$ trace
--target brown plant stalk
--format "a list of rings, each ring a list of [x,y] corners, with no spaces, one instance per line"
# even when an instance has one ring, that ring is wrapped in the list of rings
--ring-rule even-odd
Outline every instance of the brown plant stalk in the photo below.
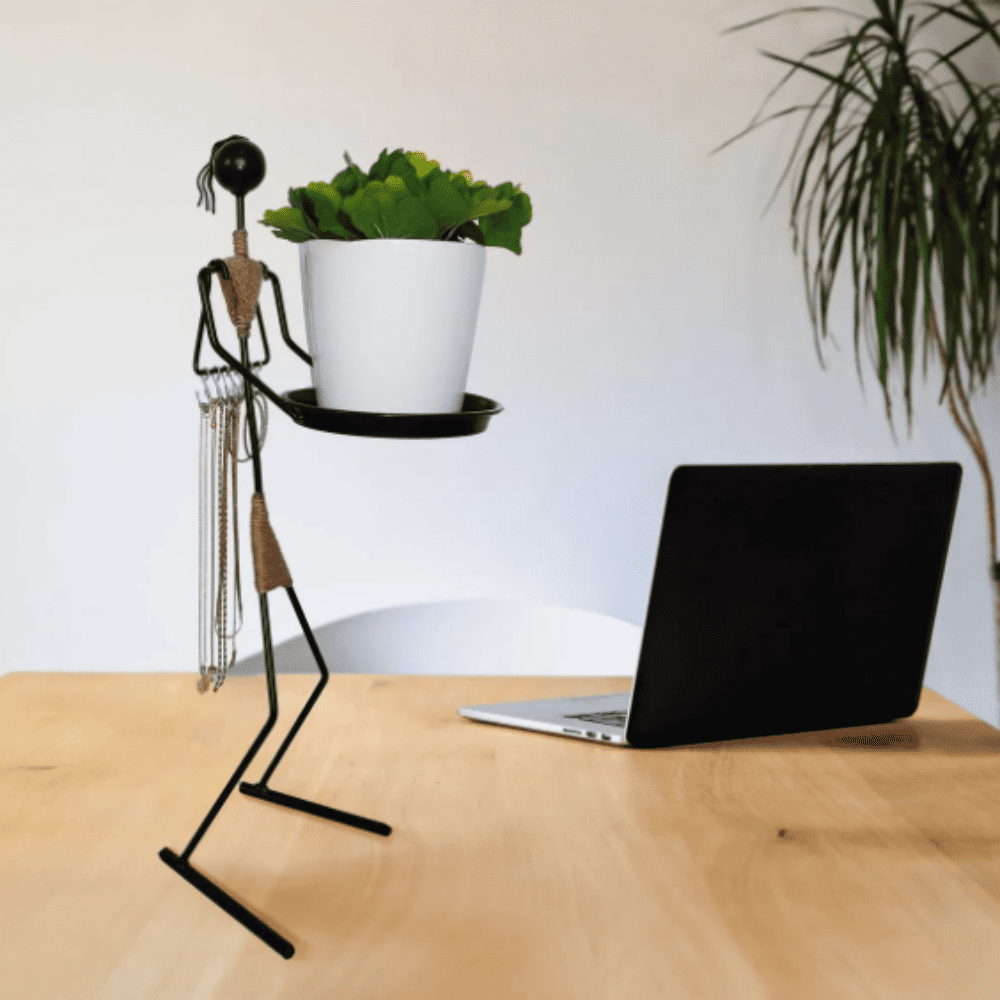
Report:
[[[991,559],[991,573],[996,589],[995,601],[998,629],[1000,629],[1000,565],[997,560],[995,494],[992,476],[984,443],[973,416],[968,396],[962,386],[960,377],[949,375],[946,386],[946,391],[950,410],[954,420],[973,451],[983,475],[986,495],[987,520]],[[928,318],[928,330],[937,345],[943,363],[946,363],[946,349],[941,336],[934,310],[930,307]]]

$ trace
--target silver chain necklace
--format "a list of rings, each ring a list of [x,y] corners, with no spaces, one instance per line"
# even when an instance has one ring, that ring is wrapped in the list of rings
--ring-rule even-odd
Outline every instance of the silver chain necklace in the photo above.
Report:
[[[244,397],[243,378],[229,373],[218,376],[203,376],[204,399],[198,396],[200,415],[199,502],[199,692],[218,691],[236,659],[236,637],[244,623],[240,575],[238,521],[238,463],[251,459],[246,420],[240,434],[240,415]],[[262,447],[267,427],[267,403],[258,393],[254,393],[254,406],[261,430],[260,443]],[[240,437],[247,453],[242,457],[238,454]]]

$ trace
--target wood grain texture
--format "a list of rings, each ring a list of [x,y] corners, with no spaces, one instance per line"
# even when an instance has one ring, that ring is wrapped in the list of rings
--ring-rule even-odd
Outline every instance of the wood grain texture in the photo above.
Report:
[[[191,858],[194,864],[295,942],[297,955],[286,963],[164,865],[156,854],[165,845],[180,853],[267,716],[265,678],[231,678],[217,695],[197,696],[192,675],[9,674],[0,682],[0,995],[25,1000],[109,1000],[113,998],[361,1000],[434,997],[767,1000],[996,998],[1000,993],[1000,733],[927,689],[915,717],[891,725],[651,751],[621,749],[478,724],[456,715],[459,704],[627,689],[628,679],[335,676],[271,782],[273,788],[388,822],[395,832],[387,839],[234,795]],[[314,683],[308,676],[279,677],[282,719],[248,777],[255,781]]]

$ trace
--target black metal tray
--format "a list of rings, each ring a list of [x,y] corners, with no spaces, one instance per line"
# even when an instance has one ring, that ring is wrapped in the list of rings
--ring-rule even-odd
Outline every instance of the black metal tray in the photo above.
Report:
[[[478,395],[465,393],[462,411],[455,413],[431,414],[407,414],[377,413],[320,408],[316,403],[315,388],[304,388],[283,393],[281,398],[287,403],[283,408],[301,426],[333,433],[371,437],[394,438],[440,438],[466,436],[480,433],[485,430],[491,417],[502,411],[503,407],[494,401]]]

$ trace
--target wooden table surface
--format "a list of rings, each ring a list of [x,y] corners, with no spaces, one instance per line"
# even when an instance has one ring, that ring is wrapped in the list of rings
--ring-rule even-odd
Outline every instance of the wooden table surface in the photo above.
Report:
[[[266,718],[265,678],[231,678],[217,695],[197,695],[193,675],[14,674],[0,680],[0,995],[15,1000],[104,1000],[108,998],[371,1000],[378,998],[605,998],[726,1000],[856,998],[951,1000],[1000,997],[1000,733],[927,689],[911,720],[876,727],[649,751],[602,746],[474,723],[456,715],[459,704],[627,689],[627,679],[336,675],[271,781],[273,788],[388,822],[395,832],[387,839],[234,794],[194,854],[191,862],[292,940],[298,952],[286,962],[161,862],[161,847],[181,852]],[[306,675],[279,677],[282,718],[247,777],[256,780],[315,681]]]

